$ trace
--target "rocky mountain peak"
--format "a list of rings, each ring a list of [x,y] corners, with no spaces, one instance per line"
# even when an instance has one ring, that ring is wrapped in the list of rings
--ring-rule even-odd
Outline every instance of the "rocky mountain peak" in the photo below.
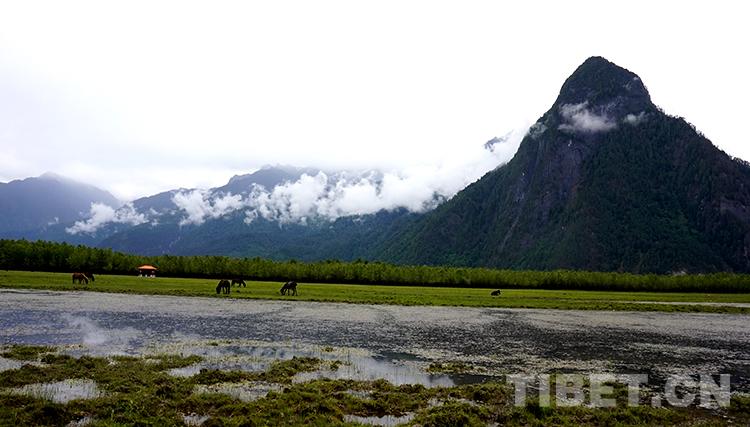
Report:
[[[637,117],[650,113],[656,109],[644,84],[636,74],[601,57],[590,57],[576,69],[564,83],[552,109],[560,123],[564,123],[574,116],[582,117],[583,113],[609,119],[613,123],[624,120],[632,120]]]

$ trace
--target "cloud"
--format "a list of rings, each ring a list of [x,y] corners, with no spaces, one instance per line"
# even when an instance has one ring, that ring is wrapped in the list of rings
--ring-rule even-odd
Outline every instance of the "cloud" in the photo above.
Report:
[[[475,147],[465,150],[464,156],[442,165],[414,167],[403,170],[380,173],[350,174],[328,174],[321,172],[313,176],[304,174],[298,181],[277,186],[271,190],[255,187],[245,202],[247,206],[245,222],[250,223],[258,218],[287,223],[297,222],[305,223],[314,218],[332,220],[347,216],[372,214],[382,210],[392,210],[404,208],[412,212],[423,212],[434,208],[442,201],[451,197],[489,171],[508,161],[516,151],[526,131],[514,131],[501,138],[496,138],[487,148]]]
[[[616,123],[605,115],[599,115],[592,111],[588,107],[588,101],[577,104],[565,104],[560,107],[560,114],[566,122],[557,127],[561,130],[591,133],[611,130],[617,127]]]
[[[195,190],[187,192],[180,191],[171,198],[177,208],[185,212],[188,215],[180,221],[180,225],[184,225],[191,224],[200,225],[208,218],[218,218],[244,207],[246,203],[243,199],[241,195],[232,195],[231,193],[210,199],[209,193],[205,190]]]
[[[347,177],[336,174],[331,175],[321,172],[313,176],[303,175],[298,181],[277,186],[271,192],[257,186],[249,197],[246,219],[248,223],[259,217],[283,223],[299,222],[306,223],[311,219],[320,219],[333,220],[346,216],[371,214],[383,210],[393,210],[399,208],[405,208],[414,212],[421,212],[434,207],[438,186],[425,181],[422,175],[401,176],[394,173],[386,173],[381,176]]]
[[[262,218],[282,224],[294,223],[307,224],[313,221],[332,221],[342,217],[372,214],[384,210],[390,211],[401,208],[414,212],[422,212],[432,209],[490,171],[505,163],[514,155],[528,129],[524,128],[493,139],[488,146],[470,145],[456,154],[452,159],[441,164],[415,166],[399,170],[354,172],[348,171],[331,173],[303,174],[297,181],[284,183],[271,189],[256,185],[236,194],[200,189],[179,191],[172,196],[173,214],[181,216],[180,225],[201,225],[207,220],[220,218],[243,210],[246,224]],[[90,218],[76,223],[65,230],[72,234],[83,232],[93,233],[106,223],[126,223],[136,225],[150,221],[155,225],[160,215],[152,209],[148,212],[136,212],[131,202],[116,210],[106,205],[96,203],[91,206]]]
[[[134,225],[138,225],[147,222],[146,216],[141,213],[137,213],[133,207],[132,203],[128,203],[115,210],[115,209],[105,204],[96,203],[91,203],[90,212],[90,217],[84,221],[76,221],[71,227],[67,227],[65,231],[70,234],[87,233],[94,233],[102,226],[109,223],[120,223]]]
[[[636,115],[631,113],[626,115],[623,120],[623,122],[631,125],[635,126],[641,123],[646,118],[646,114],[645,111],[643,111]]]

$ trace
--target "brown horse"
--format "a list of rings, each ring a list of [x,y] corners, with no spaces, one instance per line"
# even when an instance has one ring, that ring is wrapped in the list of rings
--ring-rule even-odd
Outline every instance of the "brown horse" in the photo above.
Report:
[[[219,294],[223,292],[225,294],[229,294],[231,286],[229,280],[223,279],[221,280],[220,280],[216,288],[216,293]]]
[[[283,285],[280,291],[281,295],[297,295],[297,283],[294,281],[289,281]]]
[[[499,296],[501,295],[501,291],[500,290],[496,290],[492,292],[491,291],[491,296]]]
[[[245,281],[241,278],[236,278],[231,280],[231,286],[234,286],[235,284],[239,286],[246,287],[246,285]]]
[[[89,283],[89,279],[87,277],[84,273],[73,273],[72,276],[72,282],[74,285],[77,281],[80,284],[87,284]]]

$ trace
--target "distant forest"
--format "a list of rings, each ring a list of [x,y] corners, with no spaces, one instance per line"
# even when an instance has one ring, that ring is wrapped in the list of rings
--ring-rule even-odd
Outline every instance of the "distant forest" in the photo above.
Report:
[[[0,269],[15,270],[61,272],[91,272],[101,274],[135,275],[139,265],[150,264],[158,268],[158,275],[169,277],[243,278],[253,280],[279,281],[294,280],[304,282],[463,287],[563,289],[634,291],[718,292],[750,293],[750,275],[727,273],[688,275],[640,275],[624,273],[561,270],[549,271],[524,271],[472,268],[421,266],[406,266],[360,260],[351,262],[333,260],[305,263],[293,260],[275,261],[258,258],[236,258],[220,256],[142,256],[121,253],[106,249],[42,241],[0,240]]]

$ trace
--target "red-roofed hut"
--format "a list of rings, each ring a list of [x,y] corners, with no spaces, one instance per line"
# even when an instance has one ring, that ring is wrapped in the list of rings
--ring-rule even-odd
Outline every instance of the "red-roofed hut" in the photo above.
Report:
[[[137,267],[139,274],[140,277],[155,277],[156,271],[159,270],[155,267],[150,265],[143,265],[138,267]]]

